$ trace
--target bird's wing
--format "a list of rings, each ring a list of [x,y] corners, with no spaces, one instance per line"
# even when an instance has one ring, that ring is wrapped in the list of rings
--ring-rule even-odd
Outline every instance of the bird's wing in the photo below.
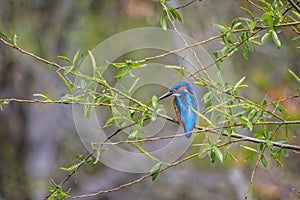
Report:
[[[186,95],[182,95],[175,98],[175,103],[177,107],[178,113],[177,117],[180,117],[179,122],[180,120],[183,125],[184,129],[185,132],[189,132],[192,131],[195,125],[197,118],[197,116],[195,112],[194,113],[190,107],[193,107],[196,111],[197,109],[197,104],[196,100],[194,96],[189,94],[184,94]],[[176,107],[175,110],[176,112]]]

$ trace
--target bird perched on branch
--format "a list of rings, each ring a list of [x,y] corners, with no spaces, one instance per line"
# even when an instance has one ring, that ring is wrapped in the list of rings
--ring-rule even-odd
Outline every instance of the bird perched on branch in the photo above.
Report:
[[[190,138],[192,134],[190,133],[193,129],[196,123],[197,119],[197,114],[191,109],[197,110],[197,102],[192,87],[186,82],[178,82],[171,87],[169,91],[157,99],[159,100],[159,101],[167,97],[171,96],[175,96],[173,104],[178,121],[183,127],[186,134],[185,137]]]

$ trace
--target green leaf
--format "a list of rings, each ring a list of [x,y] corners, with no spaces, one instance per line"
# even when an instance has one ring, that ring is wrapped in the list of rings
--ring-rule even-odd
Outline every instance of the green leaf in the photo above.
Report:
[[[127,67],[127,63],[111,63],[109,64],[117,68],[122,68]]]
[[[272,150],[273,146],[272,142],[270,140],[266,140],[266,143],[269,149]]]
[[[163,12],[160,19],[160,24],[162,28],[166,31],[167,30],[167,26],[166,15],[167,17],[166,11],[163,11]]]
[[[174,9],[170,7],[167,9],[169,10],[171,15],[172,15],[174,19],[176,19],[181,22],[183,23],[183,20],[179,13]]]
[[[68,57],[64,56],[57,56],[57,58],[61,59],[69,63],[70,64],[72,64],[71,58],[70,60]]]
[[[14,46],[17,46],[18,38],[18,37],[15,33],[13,37],[13,42]]]
[[[221,164],[223,161],[223,155],[221,151],[218,147],[214,146],[213,148],[214,152],[219,160],[220,160]]]
[[[261,18],[259,19],[263,22],[265,22],[269,20],[269,18],[272,18],[272,13],[268,12],[264,12],[266,13],[262,14]]]
[[[241,22],[234,22],[231,27],[232,30],[234,30],[241,26],[243,26]]]
[[[74,67],[73,65],[69,66],[64,67],[64,75],[66,75],[72,71]]]
[[[246,123],[247,126],[250,132],[251,131],[253,130],[253,123],[249,121],[249,122]]]
[[[243,77],[235,84],[234,89],[235,91],[239,86],[240,84],[241,86],[242,82],[247,78],[245,76]]]
[[[1,30],[0,31],[0,35],[10,42],[13,43],[13,40],[5,33]]]
[[[136,62],[132,62],[130,59],[127,64],[130,68],[141,68],[147,66],[147,64],[140,63]]]
[[[60,169],[64,171],[69,171],[67,172],[71,171],[76,170],[74,169],[79,168],[77,167],[81,165],[81,163],[78,163],[70,167],[66,168],[64,167],[60,167]]]
[[[270,154],[274,159],[276,161],[276,165],[280,167],[283,167],[283,163],[280,161],[281,153],[281,149],[279,152],[275,152],[274,154],[274,152],[270,152]]]
[[[253,20],[250,19],[245,17],[238,17],[239,20],[251,23]]]
[[[299,76],[297,76],[294,72],[289,69],[290,70],[288,70],[290,74],[294,77],[297,82],[300,83],[300,79]]]
[[[262,107],[265,109],[267,106],[268,105],[266,99],[263,99],[261,103]]]
[[[273,29],[274,27],[274,21],[272,17],[273,16],[269,16],[267,20],[268,20],[268,24],[270,29]]]
[[[184,77],[184,71],[186,67],[177,66],[173,65],[166,65],[165,68],[174,69],[175,69],[177,73],[180,73],[178,74],[182,77]]]
[[[44,95],[45,95],[48,100],[49,98],[49,92],[46,90],[44,90]]]
[[[215,161],[215,159],[216,155],[214,151],[213,150],[209,150],[211,151],[208,151],[208,154],[211,161],[213,164]]]
[[[137,136],[138,132],[138,130],[136,130],[132,132],[128,135],[128,139],[130,139],[130,140],[135,138]]]
[[[88,120],[90,116],[90,114],[91,112],[93,107],[89,105],[85,105],[84,108],[84,115]]]
[[[199,156],[198,156],[200,159],[206,157],[207,154],[208,156],[208,151],[211,150],[212,146],[209,144],[204,144],[200,146],[204,146],[204,147],[200,149]]]
[[[128,94],[131,94],[135,87],[138,82],[139,82],[140,78],[136,78],[134,82],[131,86],[128,91]]]
[[[73,59],[73,63],[75,64],[78,59],[80,54],[80,50],[79,50],[74,54]]]
[[[249,42],[253,45],[254,43],[256,45],[260,45],[261,43],[260,42],[255,40],[256,39],[260,36],[258,34],[257,36],[253,36],[249,38]],[[254,53],[255,51],[255,47],[253,46],[252,49]]]
[[[228,28],[225,24],[220,24],[212,23],[211,25],[216,28],[224,32],[225,32],[229,29]]]
[[[93,69],[93,75],[96,76],[97,67],[96,62],[96,60],[92,52],[90,51],[88,51],[89,56],[91,60]],[[75,59],[76,54],[74,57]]]
[[[248,13],[251,17],[253,20],[254,18],[254,17],[252,13],[249,9],[244,7],[239,7]]]
[[[98,147],[97,150],[97,152],[95,160],[93,163],[94,164],[98,163],[100,158],[101,152],[101,148]]]
[[[246,59],[248,59],[248,55],[249,51],[248,46],[246,42],[245,41],[242,45],[242,50],[244,59],[248,60]]]
[[[41,97],[47,100],[49,98],[43,94],[33,94],[33,96],[37,97]]]
[[[217,68],[219,74],[221,72],[220,63],[221,62],[217,62],[215,63]],[[219,57],[218,54],[218,52],[213,52],[213,54],[216,60],[217,61]]]
[[[162,165],[162,163],[158,162],[160,163],[156,163],[150,170],[150,174],[152,178],[152,181],[155,181],[159,173],[160,169]]]
[[[122,69],[115,75],[115,77],[120,79],[121,78],[128,73],[130,69],[127,67]]]
[[[68,90],[69,94],[73,93],[72,92],[71,86],[70,85],[67,79],[59,72],[57,72],[59,76],[64,83]]]
[[[267,167],[268,166],[268,162],[263,154],[262,154],[260,158],[261,162],[264,167]]]
[[[274,31],[272,31],[272,38],[274,42],[278,49],[281,47],[281,43],[276,32]]]
[[[84,155],[80,154],[77,154],[74,156],[78,159],[79,159]]]
[[[89,164],[93,163],[93,157],[89,157],[89,158],[85,160],[86,165],[87,164]]]
[[[152,98],[152,104],[153,108],[157,108],[158,103],[158,99],[156,95],[155,94]]]
[[[257,150],[253,148],[248,146],[240,145],[241,147],[247,150],[258,153],[258,151]]]
[[[256,26],[256,22],[254,21],[252,21],[249,25],[250,30],[253,31],[254,30]]]
[[[9,103],[9,101],[1,101],[0,104],[0,111],[3,111],[3,107],[4,105],[8,105]]]
[[[271,35],[272,34],[268,31],[269,32],[265,33],[261,40],[261,44],[266,44],[268,41]]]

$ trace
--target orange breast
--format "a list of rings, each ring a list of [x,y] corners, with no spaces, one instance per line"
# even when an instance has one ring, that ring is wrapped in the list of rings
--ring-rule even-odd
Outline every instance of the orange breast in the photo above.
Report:
[[[181,121],[180,116],[178,110],[178,108],[174,99],[173,103],[174,109],[179,123],[181,124]]]

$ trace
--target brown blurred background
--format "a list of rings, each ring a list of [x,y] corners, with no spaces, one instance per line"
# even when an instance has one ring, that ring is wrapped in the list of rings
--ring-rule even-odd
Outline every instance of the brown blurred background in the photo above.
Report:
[[[95,47],[98,43],[112,35],[131,28],[159,26],[161,8],[149,0],[76,0],[7,0],[0,3],[0,29],[10,35],[17,34],[19,46],[29,51],[52,61],[60,62],[55,56],[64,55],[70,57],[79,49],[86,51]],[[74,154],[79,153],[87,153],[80,141],[75,130],[70,106],[62,105],[45,105],[10,103],[0,115],[0,199],[41,199],[47,196],[50,176],[55,180],[60,180],[67,174],[58,169],[62,166],[69,166],[76,161]],[[255,161],[243,161],[248,152],[239,149],[237,144],[238,151],[233,152],[238,159],[238,163],[229,159],[222,164],[218,162],[213,164],[206,158],[202,160],[195,159],[163,172],[154,183],[147,180],[131,187],[97,197],[94,199],[142,199],[146,200],[159,199],[243,199]],[[288,28],[284,28],[280,37],[283,46],[279,51],[272,42],[257,48],[257,53],[251,53],[248,60],[243,59],[240,52],[224,63],[224,74],[229,71],[231,79],[226,81],[233,84],[245,75],[249,86],[243,95],[258,102],[268,93],[270,100],[278,100],[281,88],[285,97],[293,94],[298,86],[288,72],[291,68],[296,74],[300,75],[300,70],[299,42],[291,41],[295,34]],[[59,97],[65,93],[65,87],[56,75],[55,68],[46,65],[5,46],[0,44],[0,98],[13,97],[27,99],[33,98],[33,94],[48,90],[51,97]],[[207,1],[203,0],[181,11],[185,24],[178,24],[180,31],[199,41],[218,34],[218,30],[211,27],[211,23],[229,23],[234,17],[246,15],[240,8],[241,5],[254,10],[246,1],[227,0],[225,5],[221,0]],[[289,199],[294,200],[300,197],[292,188],[300,188],[300,155],[290,151],[290,156],[282,159],[285,168],[277,167],[274,161],[268,157],[270,164],[266,169],[260,166],[254,179],[255,183],[250,199]],[[138,178],[139,174],[124,173],[99,165],[83,167],[77,174],[77,183],[70,181],[67,186],[73,187],[72,194],[82,194],[96,191],[100,189],[108,189]],[[300,119],[299,100],[295,99],[284,103],[287,109],[284,114],[291,119]],[[209,53],[220,49],[219,41],[214,41],[204,46]],[[176,7],[189,1],[174,0],[169,3],[170,6]],[[299,136],[299,125],[289,131]],[[291,142],[299,145],[299,137]],[[259,17],[260,11],[254,11]]]

